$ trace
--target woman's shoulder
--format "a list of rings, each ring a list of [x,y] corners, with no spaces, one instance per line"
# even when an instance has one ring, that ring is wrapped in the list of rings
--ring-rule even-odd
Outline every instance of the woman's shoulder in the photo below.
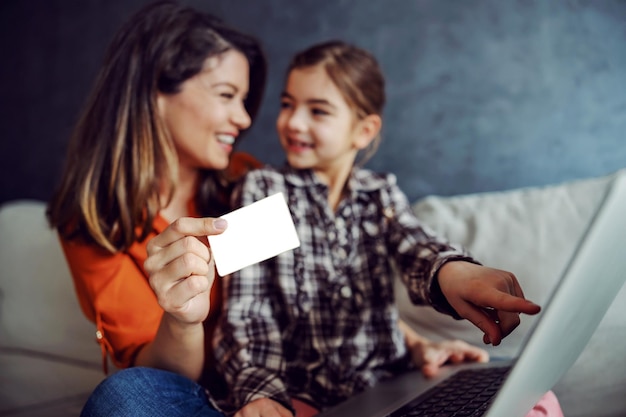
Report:
[[[242,177],[252,170],[258,169],[263,167],[263,163],[252,155],[246,152],[235,152],[232,156],[229,166],[226,170],[226,176],[232,180],[236,180]]]

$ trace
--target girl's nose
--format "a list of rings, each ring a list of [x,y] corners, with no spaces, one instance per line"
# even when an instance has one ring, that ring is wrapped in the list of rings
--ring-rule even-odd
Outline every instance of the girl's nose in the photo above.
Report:
[[[304,131],[306,128],[306,119],[302,111],[296,109],[289,114],[287,120],[287,126],[290,130],[295,131]]]

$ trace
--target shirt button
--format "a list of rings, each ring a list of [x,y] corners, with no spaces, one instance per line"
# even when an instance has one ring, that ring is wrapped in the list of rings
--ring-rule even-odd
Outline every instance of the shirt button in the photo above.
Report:
[[[103,339],[103,335],[101,331],[99,330],[96,331],[96,336],[97,340],[101,340]]]
[[[340,290],[340,293],[342,297],[347,298],[351,297],[352,293],[352,292],[351,288],[347,286],[343,286]]]

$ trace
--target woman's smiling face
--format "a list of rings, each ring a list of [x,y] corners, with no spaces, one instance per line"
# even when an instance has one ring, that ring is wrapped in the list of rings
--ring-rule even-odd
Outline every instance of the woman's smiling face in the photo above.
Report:
[[[243,54],[235,50],[228,50],[220,55],[208,58],[205,63],[205,68],[199,73],[181,84],[181,90],[174,94],[159,94],[158,99],[159,113],[176,147],[181,168],[198,169],[223,169],[227,167],[234,143],[240,132],[250,126],[251,120],[244,106],[249,87],[249,63]]]

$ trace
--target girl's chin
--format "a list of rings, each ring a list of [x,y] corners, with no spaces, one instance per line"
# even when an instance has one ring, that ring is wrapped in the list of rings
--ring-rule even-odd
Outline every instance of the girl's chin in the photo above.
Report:
[[[301,170],[312,168],[312,166],[308,164],[298,163],[296,163],[289,161],[288,162],[291,168]]]
[[[287,160],[289,164],[292,168],[299,169],[307,169],[312,167],[311,163],[310,163],[304,159],[304,158],[292,155],[288,155]]]

